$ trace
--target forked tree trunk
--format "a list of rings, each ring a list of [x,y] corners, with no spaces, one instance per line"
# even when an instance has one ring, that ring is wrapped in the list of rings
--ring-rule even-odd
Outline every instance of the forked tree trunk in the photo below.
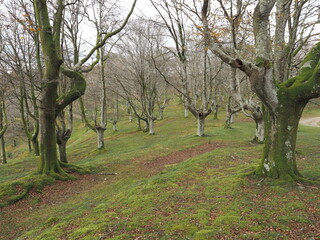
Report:
[[[101,127],[96,127],[97,138],[98,144],[98,149],[103,149],[105,145],[104,140],[104,133],[106,129],[107,128]]]
[[[257,172],[269,177],[298,180],[301,176],[297,168],[295,154],[297,131],[300,118],[303,110],[307,102],[294,103],[286,99],[279,103],[280,106],[274,114],[266,113],[265,122],[265,143],[262,162]]]
[[[204,130],[205,128],[205,117],[200,116],[198,117],[197,118],[197,136],[204,136],[205,134]]]

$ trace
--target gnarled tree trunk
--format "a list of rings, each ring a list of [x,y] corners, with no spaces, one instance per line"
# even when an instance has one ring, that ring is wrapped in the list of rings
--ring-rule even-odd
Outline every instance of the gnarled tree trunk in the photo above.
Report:
[[[278,178],[285,178],[290,177],[296,180],[301,176],[297,169],[295,156],[296,140],[299,121],[303,110],[307,102],[308,101],[300,102],[294,102],[286,100],[279,102],[279,107],[274,114],[272,113],[266,114],[265,131],[265,143],[262,162],[258,171],[261,174],[269,177]]]

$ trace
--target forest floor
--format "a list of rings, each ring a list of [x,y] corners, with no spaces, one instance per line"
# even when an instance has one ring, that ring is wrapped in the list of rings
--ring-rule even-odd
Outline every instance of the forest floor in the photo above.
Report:
[[[246,174],[254,169],[259,162],[262,145],[251,144],[250,139],[254,131],[252,123],[242,118],[237,119],[233,129],[227,130],[223,129],[223,120],[207,123],[207,136],[203,138],[194,137],[194,122],[192,118],[182,120],[176,117],[176,109],[172,109],[167,120],[158,123],[158,132],[154,137],[125,127],[122,133],[110,134],[107,141],[108,151],[94,151],[95,136],[79,130],[70,142],[70,162],[78,162],[86,166],[95,166],[100,170],[93,174],[75,175],[78,179],[74,181],[58,181],[52,185],[45,186],[40,192],[32,190],[28,197],[12,205],[0,209],[0,239],[6,240],[19,239],[53,239],[137,239],[260,239],[302,239],[315,240],[320,238],[320,192],[319,185],[294,185],[272,180],[247,177]],[[320,130],[303,125],[299,131],[297,158],[299,168],[304,176],[317,180],[319,176],[320,168],[319,164],[320,154],[318,150]],[[18,160],[8,165],[11,169],[0,168],[0,180],[15,181],[21,173],[17,170],[24,166],[28,169],[34,159],[28,159],[20,165]],[[168,138],[171,134],[178,137]],[[27,155],[21,154],[21,159]],[[32,166],[29,171],[35,171]]]

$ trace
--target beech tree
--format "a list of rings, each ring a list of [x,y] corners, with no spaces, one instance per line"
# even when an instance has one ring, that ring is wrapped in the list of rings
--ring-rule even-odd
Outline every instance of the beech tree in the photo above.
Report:
[[[111,51],[116,43],[118,42],[122,35],[118,39],[113,41],[97,50],[97,59],[96,59],[98,71],[90,75],[92,81],[96,87],[94,91],[95,104],[93,118],[94,116],[93,123],[90,123],[86,115],[85,107],[85,103],[83,98],[80,99],[80,104],[81,114],[86,126],[97,134],[97,145],[99,150],[105,148],[104,133],[107,128],[107,76],[110,74],[107,72],[111,70],[107,68],[106,60],[110,57]],[[87,14],[90,21],[94,25],[98,35],[99,35],[105,32],[112,31],[116,28],[118,21],[119,23],[118,8],[116,2],[109,7],[108,2],[101,0],[91,0],[94,8],[91,14]],[[115,128],[117,121],[116,117],[113,122],[112,122]],[[100,92],[99,97],[97,97],[97,92]]]
[[[301,19],[306,18],[317,10],[315,1],[265,0],[260,0],[256,3],[253,14],[253,27],[255,50],[255,62],[249,62],[242,55],[233,56],[227,52],[217,40],[211,34],[214,29],[210,30],[209,13],[210,0],[203,0],[201,12],[201,18],[203,25],[203,32],[210,41],[209,46],[210,50],[231,67],[239,69],[248,76],[252,88],[264,104],[265,114],[265,144],[262,156],[262,161],[255,174],[280,179],[299,181],[303,179],[297,168],[295,153],[297,133],[299,121],[304,108],[310,99],[320,96],[320,42],[316,43],[304,58],[296,72],[292,70],[292,64],[294,57],[313,34],[313,24],[301,25]],[[271,13],[275,6],[274,45],[271,44],[272,35],[270,30],[271,26]],[[285,34],[288,29],[289,35]],[[298,39],[299,35],[303,38]]]
[[[7,163],[7,160],[5,148],[5,141],[4,136],[8,128],[8,122],[6,106],[5,101],[5,89],[2,85],[0,88],[0,133],[1,147],[2,163],[5,164]],[[1,81],[3,81],[2,77],[1,79],[0,77]]]
[[[137,117],[145,122],[147,126],[146,128],[152,136],[155,132],[154,127],[154,123],[157,118],[155,111],[159,90],[161,85],[164,84],[161,80],[154,66],[152,58],[152,54],[161,55],[163,49],[159,48],[163,40],[162,28],[156,25],[151,21],[142,19],[138,19],[130,25],[130,30],[123,38],[118,46],[121,56],[118,57],[118,61],[115,66],[122,69],[115,75],[115,80],[122,89],[122,93],[121,95],[129,104]]]
[[[55,1],[55,8],[49,11],[48,5],[48,1],[44,0],[35,0],[33,2],[40,38],[40,42],[42,53],[44,60],[44,71],[41,89],[40,114],[40,142],[41,156],[38,168],[40,173],[50,175],[57,178],[64,178],[69,177],[61,167],[62,164],[58,160],[56,145],[55,120],[57,115],[67,106],[84,94],[86,87],[86,81],[82,72],[84,65],[97,50],[103,46],[109,38],[119,33],[124,27],[128,21],[133,11],[136,1],[135,1],[128,15],[122,25],[117,29],[111,32],[101,34],[99,41],[93,47],[86,56],[83,57],[76,65],[68,67],[62,61],[60,48],[61,44],[61,29],[66,4],[73,4],[60,0]],[[59,76],[61,73],[68,77],[73,83],[70,91],[64,94],[59,96],[57,91],[59,82]],[[49,20],[52,16],[53,21]],[[49,14],[53,11],[53,15]]]
[[[3,35],[5,43],[3,50],[0,55],[2,72],[11,84],[12,92],[18,101],[17,104],[19,109],[25,135],[27,135],[29,151],[33,151],[36,156],[40,156],[38,139],[39,129],[39,112],[37,104],[37,90],[41,72],[39,49],[36,39],[38,39],[38,33],[29,29],[34,29],[34,22],[30,14],[30,10],[23,0],[19,0],[18,5],[15,3],[10,3],[8,13],[13,20]],[[21,10],[17,8],[21,6]]]
[[[187,30],[187,17],[183,11],[184,1],[154,0],[150,0],[150,1],[160,16],[162,21],[166,27],[170,36],[174,43],[174,48],[169,48],[171,53],[175,56],[179,63],[178,69],[179,73],[179,77],[181,84],[181,88],[175,86],[175,89],[181,93],[182,98],[185,109],[185,117],[187,117],[187,109],[197,120],[197,136],[204,136],[205,122],[206,117],[211,113],[217,104],[215,101],[214,90],[215,82],[221,69],[221,64],[213,64],[217,62],[210,60],[208,49],[208,43],[207,39],[202,37],[201,39]],[[161,73],[166,82],[172,85],[165,74]]]

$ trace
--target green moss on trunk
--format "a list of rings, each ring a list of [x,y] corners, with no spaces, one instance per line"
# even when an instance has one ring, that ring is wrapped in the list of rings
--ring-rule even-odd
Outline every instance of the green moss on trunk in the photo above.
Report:
[[[303,110],[307,102],[295,101],[295,99],[289,97],[289,91],[283,90],[279,90],[279,106],[276,112],[272,114],[267,109],[265,112],[265,144],[261,163],[255,174],[276,178],[291,179],[295,181],[299,180],[302,177],[297,168],[295,156],[296,140],[299,121]]]

